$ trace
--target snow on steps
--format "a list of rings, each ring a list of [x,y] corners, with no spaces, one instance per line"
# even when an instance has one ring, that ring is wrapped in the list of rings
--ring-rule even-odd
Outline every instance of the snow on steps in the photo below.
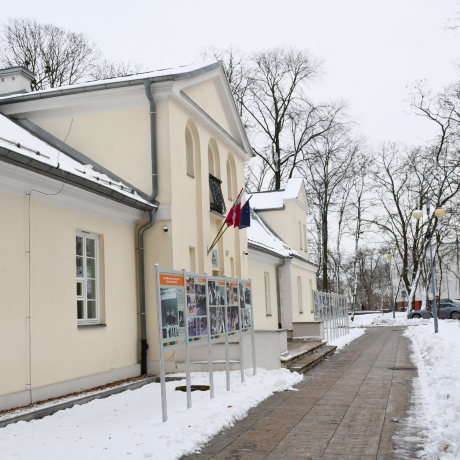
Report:
[[[282,366],[292,372],[304,373],[311,368],[323,361],[328,356],[334,353],[337,347],[336,346],[326,345],[326,343],[318,343],[302,352],[297,353],[282,363]],[[297,342],[294,338],[293,343]]]

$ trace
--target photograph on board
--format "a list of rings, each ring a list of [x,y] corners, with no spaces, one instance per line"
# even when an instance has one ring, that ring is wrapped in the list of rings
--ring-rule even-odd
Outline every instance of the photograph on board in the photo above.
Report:
[[[206,304],[205,285],[200,284],[196,284],[195,286],[195,290],[196,294],[195,293],[196,311],[196,316],[206,316],[207,314],[206,308]]]
[[[238,287],[237,285],[233,285],[233,305],[238,305]]]
[[[210,307],[210,327],[212,335],[221,334],[225,333],[225,307]]]
[[[185,326],[185,316],[184,314],[185,312],[181,310],[179,310],[179,326],[180,328],[184,328]]]
[[[240,308],[245,308],[244,295],[244,285],[241,283],[239,283],[239,296]]]
[[[224,286],[217,286],[216,301],[216,305],[223,306],[225,305],[225,295]]]
[[[217,299],[216,282],[214,281],[208,281],[208,301],[210,306],[212,306],[217,305],[216,301]]]
[[[249,286],[245,286],[244,289],[244,301],[246,308],[250,308],[251,306],[251,293],[250,288]]]
[[[187,294],[195,294],[195,282],[194,277],[188,277],[186,280],[187,290]]]
[[[197,318],[197,321],[199,321],[199,325],[200,333],[199,335],[206,335],[208,334],[207,321],[207,317],[200,317],[202,318]]]
[[[187,294],[187,307],[188,317],[196,316],[196,310],[195,295],[191,294]]]
[[[228,332],[233,332],[239,330],[238,313],[238,307],[234,306],[232,306],[227,308],[228,314]]]
[[[188,333],[189,337],[196,337],[197,335],[197,318],[188,318]]]
[[[163,338],[165,339],[179,336],[179,320],[177,296],[177,290],[174,288],[161,288],[160,291],[161,302],[162,324]]]
[[[250,328],[252,327],[251,314],[251,309],[246,308],[241,311],[241,325],[242,329]]]

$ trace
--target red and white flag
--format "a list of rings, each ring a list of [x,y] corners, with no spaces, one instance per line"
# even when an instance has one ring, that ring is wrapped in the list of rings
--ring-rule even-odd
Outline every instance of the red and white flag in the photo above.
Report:
[[[237,228],[240,224],[241,210],[241,200],[243,192],[243,189],[241,189],[240,193],[237,198],[234,204],[233,209],[233,226]]]

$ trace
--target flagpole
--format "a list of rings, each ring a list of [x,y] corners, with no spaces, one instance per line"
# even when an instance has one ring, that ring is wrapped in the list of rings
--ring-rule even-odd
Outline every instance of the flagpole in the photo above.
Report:
[[[212,244],[211,243],[211,248],[208,250],[211,250],[220,234],[226,222],[224,221],[215,238]]]
[[[213,243],[214,244],[210,247],[209,251],[211,251],[223,235],[225,232],[229,227],[226,227],[224,231],[223,231],[219,237],[219,239]]]

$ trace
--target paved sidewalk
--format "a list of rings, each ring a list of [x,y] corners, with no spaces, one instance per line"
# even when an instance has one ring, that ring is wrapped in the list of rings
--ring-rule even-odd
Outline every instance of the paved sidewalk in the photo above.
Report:
[[[417,376],[414,370],[391,370],[395,367],[414,368],[410,362],[406,339],[402,335],[403,327],[367,328],[365,334],[306,374],[303,382],[295,387],[300,391],[287,391],[275,394],[250,411],[247,417],[214,438],[200,453],[186,456],[182,460],[224,459],[229,460],[257,460],[261,459],[280,460],[308,459],[335,460],[371,460],[390,459],[394,448],[391,437],[398,426],[398,419],[404,415],[410,392],[410,378]]]

